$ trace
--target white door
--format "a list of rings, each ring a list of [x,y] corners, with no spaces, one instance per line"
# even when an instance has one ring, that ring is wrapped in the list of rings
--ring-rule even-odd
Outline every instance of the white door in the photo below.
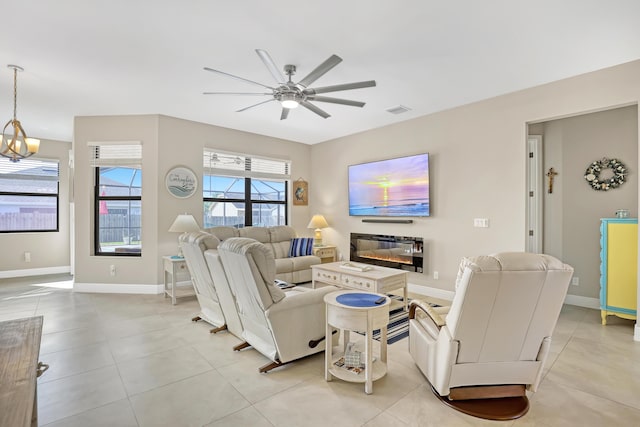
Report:
[[[527,141],[527,222],[526,220],[527,227],[526,231],[527,239],[527,251],[534,253],[542,253],[543,243],[542,239],[543,231],[543,193],[544,189],[543,180],[542,135],[529,135]]]

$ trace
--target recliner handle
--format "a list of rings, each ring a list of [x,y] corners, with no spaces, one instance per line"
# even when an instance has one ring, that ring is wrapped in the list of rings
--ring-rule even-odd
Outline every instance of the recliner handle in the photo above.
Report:
[[[316,340],[310,340],[308,344],[309,348],[314,348],[327,337],[324,336]],[[332,332],[332,336],[333,335],[337,333],[337,330],[333,330]]]
[[[416,309],[418,308],[428,315],[434,323],[439,328],[446,324],[445,318],[444,320],[441,315],[434,310],[432,306],[425,302],[420,300],[412,300],[410,304],[409,313],[409,319],[414,319]]]

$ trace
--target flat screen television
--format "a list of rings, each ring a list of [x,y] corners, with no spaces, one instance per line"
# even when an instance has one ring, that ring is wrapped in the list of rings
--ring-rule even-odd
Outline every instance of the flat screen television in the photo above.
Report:
[[[354,216],[422,217],[430,216],[429,179],[429,158],[427,153],[348,166],[349,215]]]

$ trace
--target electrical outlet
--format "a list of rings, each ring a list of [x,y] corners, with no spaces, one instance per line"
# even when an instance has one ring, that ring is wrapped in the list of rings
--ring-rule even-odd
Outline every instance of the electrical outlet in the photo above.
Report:
[[[24,261],[28,263],[29,262],[31,262],[31,253],[29,252],[24,252]]]
[[[433,278],[434,280],[438,280],[439,279],[439,275],[438,271],[434,271],[433,274]]]
[[[474,218],[474,227],[484,228],[488,228],[489,226],[489,219],[487,218]]]
[[[115,265],[110,265],[110,274],[111,276],[115,276],[116,274],[116,269]]]
[[[579,286],[579,278],[577,277],[572,277],[571,281],[571,285],[575,286]]]

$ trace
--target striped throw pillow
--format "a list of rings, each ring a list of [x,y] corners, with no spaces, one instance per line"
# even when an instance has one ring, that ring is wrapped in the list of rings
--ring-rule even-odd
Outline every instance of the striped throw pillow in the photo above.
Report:
[[[293,238],[291,240],[288,257],[295,257],[308,255],[312,255],[313,251],[313,246],[314,238]]]

